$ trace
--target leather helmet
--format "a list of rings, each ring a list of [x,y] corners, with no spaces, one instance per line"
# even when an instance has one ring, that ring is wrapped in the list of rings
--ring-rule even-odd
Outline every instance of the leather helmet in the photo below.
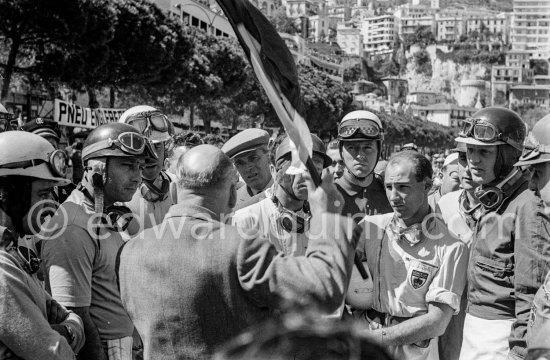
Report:
[[[147,156],[157,158],[156,154],[152,148],[150,142],[134,127],[130,125],[122,123],[110,123],[99,126],[89,134],[84,143],[82,153],[82,160],[86,161],[93,158],[108,157],[122,157]]]
[[[455,140],[462,143],[483,146],[500,145],[507,144],[522,152],[523,144],[526,134],[526,125],[518,114],[513,111],[506,108],[498,107],[490,107],[479,110],[472,117],[463,121],[459,136]]]

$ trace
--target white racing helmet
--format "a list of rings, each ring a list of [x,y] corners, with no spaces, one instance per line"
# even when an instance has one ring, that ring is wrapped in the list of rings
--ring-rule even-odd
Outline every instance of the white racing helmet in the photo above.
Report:
[[[173,126],[164,113],[153,107],[146,105],[138,105],[126,110],[119,119],[119,123],[125,123],[133,126],[152,143],[164,142],[170,140],[173,133]]]
[[[23,176],[52,181],[57,185],[62,186],[69,184],[71,181],[65,178],[68,160],[66,154],[61,150],[57,150],[45,139],[38,135],[23,131],[7,131],[0,134],[0,177],[7,176]]]

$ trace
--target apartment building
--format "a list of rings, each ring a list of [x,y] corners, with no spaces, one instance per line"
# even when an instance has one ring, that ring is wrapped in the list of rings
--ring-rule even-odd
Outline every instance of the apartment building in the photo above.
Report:
[[[380,53],[384,53],[393,48],[396,34],[396,27],[393,15],[382,15],[384,16],[371,17],[362,19],[361,24],[361,32],[363,39],[363,50],[373,55]]]
[[[155,0],[154,3],[162,10],[182,19],[183,22],[188,25],[200,28],[216,36],[235,37],[234,32],[229,22],[223,13],[221,9],[213,10],[203,2],[192,0]]]
[[[532,58],[550,58],[550,1],[546,0],[513,0],[513,18],[511,34],[511,39],[514,50],[524,50],[530,52]]]
[[[361,29],[344,23],[337,24],[337,34],[336,39],[337,43],[344,52],[349,55],[353,55],[362,56],[363,38],[361,33]]]
[[[437,41],[456,41],[465,30],[465,23],[463,18],[459,17],[446,17],[436,17],[435,21],[436,23],[436,34],[435,34]]]
[[[510,34],[511,14],[503,13],[496,15],[492,15],[474,16],[466,19],[465,24],[465,30],[467,34],[475,31],[481,34],[484,30],[489,32],[494,40],[500,37],[504,43],[508,43]]]

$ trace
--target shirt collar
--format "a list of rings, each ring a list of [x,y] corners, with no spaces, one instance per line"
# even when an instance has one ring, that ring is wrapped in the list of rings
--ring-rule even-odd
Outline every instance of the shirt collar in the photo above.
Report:
[[[201,220],[206,221],[220,221],[220,216],[209,209],[205,207],[196,205],[178,204],[174,204],[170,209],[168,213],[166,214],[165,219],[173,217],[190,217]]]

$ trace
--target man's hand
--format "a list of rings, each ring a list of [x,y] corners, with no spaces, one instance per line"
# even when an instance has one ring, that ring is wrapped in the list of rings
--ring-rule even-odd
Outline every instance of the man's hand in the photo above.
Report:
[[[56,301],[52,299],[46,301],[47,312],[48,318],[48,322],[51,324],[59,324],[65,320],[69,316],[69,312],[66,308],[61,305]]]
[[[343,207],[344,201],[343,197],[334,184],[333,175],[325,171],[322,178],[322,182],[320,186],[316,188],[309,176],[305,176],[308,189],[308,199],[312,215],[326,213],[331,213],[340,214]]]

